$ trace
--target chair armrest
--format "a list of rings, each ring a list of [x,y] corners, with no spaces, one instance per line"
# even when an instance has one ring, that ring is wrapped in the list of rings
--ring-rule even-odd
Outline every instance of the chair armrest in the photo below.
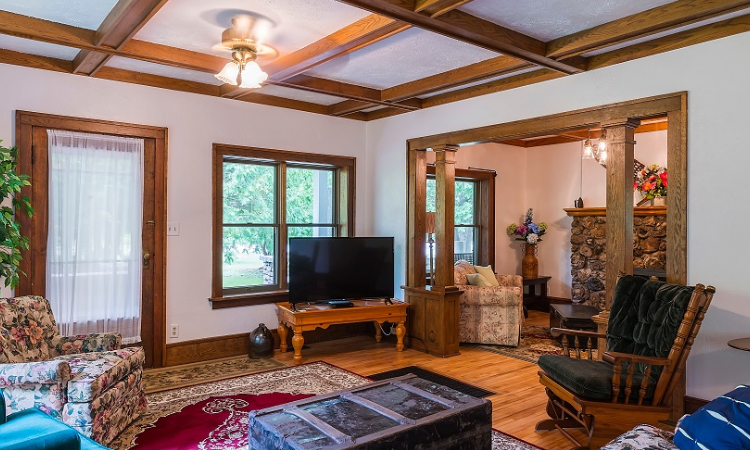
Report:
[[[65,336],[56,336],[50,343],[50,352],[52,357],[65,355],[116,350],[121,348],[121,343],[122,339],[120,333],[94,333],[96,334]]]
[[[617,352],[605,352],[602,359],[614,365],[621,364],[622,362],[647,364],[654,366],[668,366],[672,361],[668,358],[653,357],[629,354]]]
[[[637,364],[642,364],[643,376],[640,386],[636,386],[639,390],[638,403],[640,406],[646,396],[652,370],[653,366],[670,366],[672,362],[669,358],[664,358],[644,356],[615,352],[605,352],[602,359],[607,362],[613,364],[614,371],[612,381],[612,402],[614,403],[618,401],[620,393],[623,367],[623,362],[627,363],[626,370],[625,389],[624,391],[626,404],[630,398],[633,387],[633,380]],[[659,401],[655,397],[652,401]]]
[[[20,387],[38,385],[58,385],[65,386],[71,377],[71,370],[67,361],[61,361],[49,360],[36,362],[0,364],[0,387]]]
[[[566,335],[586,337],[597,338],[606,338],[606,334],[581,330],[568,329],[560,328],[551,328],[550,333],[553,337],[557,337],[561,335]]]
[[[521,289],[517,287],[497,286],[475,286],[467,285],[458,287],[466,295],[465,299],[466,303],[474,305],[485,305],[490,306],[494,305],[503,306],[517,306],[522,304],[522,300]]]
[[[508,275],[496,274],[495,276],[500,286],[513,287],[517,287],[523,289],[523,278],[519,275]]]

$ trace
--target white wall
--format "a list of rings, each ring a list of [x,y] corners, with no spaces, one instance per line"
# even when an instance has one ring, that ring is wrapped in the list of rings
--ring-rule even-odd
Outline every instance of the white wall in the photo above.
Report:
[[[688,283],[704,282],[717,286],[718,292],[688,362],[688,395],[708,399],[727,391],[750,378],[750,353],[731,349],[725,344],[728,340],[749,335],[750,326],[750,286],[746,281],[745,249],[750,248],[750,233],[744,232],[743,226],[750,218],[750,213],[745,204],[750,192],[750,179],[747,175],[750,159],[744,131],[749,119],[750,90],[746,77],[750,70],[750,58],[736,58],[750,53],[750,32],[581,74],[384,119],[368,124],[368,153],[382,162],[367,166],[368,176],[374,183],[367,202],[373,222],[372,232],[379,235],[393,235],[402,249],[406,240],[406,168],[405,141],[411,138],[553,114],[576,109],[679,91],[688,91]],[[397,275],[404,279],[405,267],[403,254],[397,260]],[[570,203],[577,195],[566,196]]]
[[[362,170],[365,153],[366,124],[361,122],[211,97],[6,65],[0,65],[0,138],[9,146],[15,137],[14,115],[17,110],[136,123],[168,128],[168,221],[180,222],[180,236],[169,236],[167,243],[167,324],[180,324],[180,339],[167,339],[173,342],[252,331],[262,321],[270,326],[276,323],[275,307],[270,305],[211,310],[209,302],[211,279],[212,190],[211,185],[212,143],[224,143],[296,151],[352,156],[357,157],[357,191],[367,191],[367,171]],[[357,197],[357,234],[364,234],[368,220],[365,194]]]

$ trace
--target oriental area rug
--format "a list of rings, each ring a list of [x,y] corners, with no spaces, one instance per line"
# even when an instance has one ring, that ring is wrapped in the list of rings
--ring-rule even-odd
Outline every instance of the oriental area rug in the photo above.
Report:
[[[308,364],[265,371],[187,386],[156,391],[157,382],[148,382],[149,374],[145,375],[146,384],[150,384],[152,393],[147,394],[148,412],[139,418],[122,432],[108,447],[117,450],[248,450],[248,412],[312,396],[350,388],[371,382],[366,378],[323,362],[314,362]],[[540,448],[493,429],[493,450],[526,449],[530,450]],[[179,379],[187,377],[180,369],[173,370]],[[169,378],[169,374],[159,373],[160,381]]]
[[[475,344],[466,344],[479,349],[530,362],[536,363],[541,355],[549,354],[556,355],[562,355],[563,351],[559,342],[550,335],[548,327],[524,324],[522,328],[521,341],[518,347],[510,347],[497,345]]]

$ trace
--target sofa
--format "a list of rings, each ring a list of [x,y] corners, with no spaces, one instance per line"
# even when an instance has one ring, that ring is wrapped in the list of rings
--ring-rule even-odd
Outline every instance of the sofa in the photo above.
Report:
[[[69,426],[53,418],[36,408],[27,409],[6,416],[4,396],[0,394],[0,450],[106,450],[106,448],[79,433]]]
[[[121,348],[121,336],[116,333],[107,333],[73,336],[58,335],[57,326],[48,301],[39,296],[25,296],[0,300],[0,387],[4,402],[4,414],[11,414],[35,407],[69,425],[84,435],[106,445],[146,409],[146,403],[141,382],[145,357],[141,347]]]
[[[521,329],[523,322],[522,277],[518,275],[494,275],[500,286],[477,286],[468,284],[467,276],[477,274],[475,266],[464,260],[459,260],[454,265],[454,285],[462,291],[459,300],[459,342],[513,346],[518,346],[520,342]]]

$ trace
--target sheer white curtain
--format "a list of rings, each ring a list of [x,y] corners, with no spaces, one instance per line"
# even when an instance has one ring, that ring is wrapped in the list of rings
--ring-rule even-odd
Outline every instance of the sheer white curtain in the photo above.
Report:
[[[49,152],[49,220],[46,273],[46,291],[61,333],[67,335],[117,331],[122,334],[124,343],[140,342],[141,322],[141,253],[144,141],[139,139],[52,130],[48,130]]]

